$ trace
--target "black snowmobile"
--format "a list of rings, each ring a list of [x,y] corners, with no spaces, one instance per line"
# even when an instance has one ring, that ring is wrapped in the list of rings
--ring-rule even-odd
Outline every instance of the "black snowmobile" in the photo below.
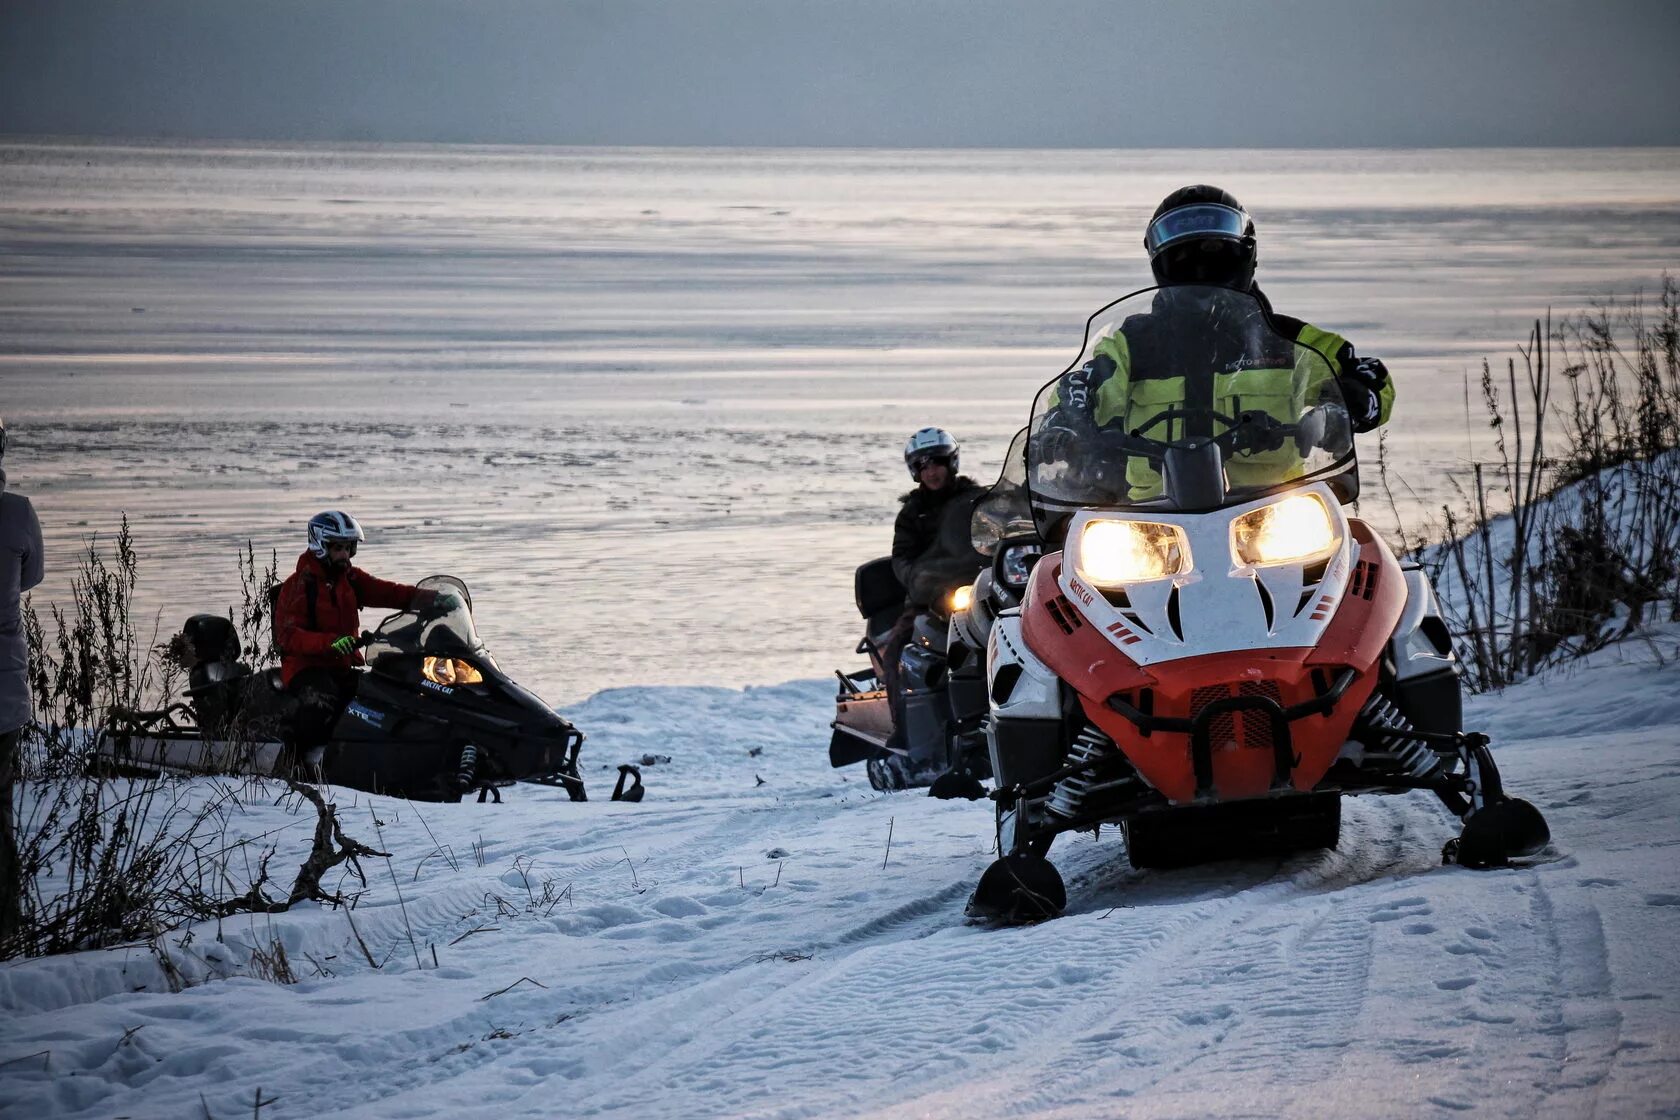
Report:
[[[256,671],[239,660],[239,644],[230,619],[205,613],[188,619],[182,633],[190,664],[186,702],[153,711],[112,710],[95,746],[95,763],[125,772],[237,773],[301,777],[414,800],[453,801],[476,789],[480,798],[519,781],[561,786],[575,802],[587,800],[577,761],[584,734],[502,671],[475,632],[469,589],[455,577],[434,575],[418,586],[454,594],[461,603],[451,611],[394,612],[361,639],[367,666],[327,745],[300,757],[292,745],[291,722],[297,702],[281,689],[279,669]],[[622,767],[614,799],[639,800],[642,790],[639,774]]]

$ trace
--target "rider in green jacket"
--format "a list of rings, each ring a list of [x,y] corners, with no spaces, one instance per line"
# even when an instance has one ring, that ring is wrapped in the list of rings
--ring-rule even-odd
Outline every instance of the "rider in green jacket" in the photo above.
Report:
[[[1234,416],[1249,410],[1270,411],[1286,422],[1293,419],[1288,405],[1303,392],[1299,378],[1333,374],[1355,432],[1370,431],[1388,421],[1395,389],[1380,359],[1358,356],[1352,344],[1339,335],[1277,313],[1255,283],[1257,248],[1253,221],[1235,198],[1217,187],[1194,184],[1171,193],[1156,209],[1143,239],[1160,289],[1155,298],[1157,311],[1173,311],[1175,302],[1196,300],[1196,286],[1226,288],[1251,294],[1274,331],[1308,349],[1281,357],[1275,368],[1256,366],[1246,353],[1227,370],[1215,359],[1205,375],[1187,376],[1184,362],[1172,360],[1173,334],[1159,328],[1175,319],[1172,315],[1136,315],[1098,340],[1088,361],[1064,375],[1054,391],[1053,410],[1040,437],[1053,440],[1061,424],[1071,440],[1078,431],[1120,425],[1128,415],[1147,415],[1188,404]],[[1143,459],[1134,459],[1127,475],[1134,494],[1159,487],[1159,477]],[[1151,432],[1157,439],[1181,438],[1186,432]],[[1270,469],[1260,458],[1245,464],[1251,469]],[[1233,483],[1246,465],[1232,462]]]

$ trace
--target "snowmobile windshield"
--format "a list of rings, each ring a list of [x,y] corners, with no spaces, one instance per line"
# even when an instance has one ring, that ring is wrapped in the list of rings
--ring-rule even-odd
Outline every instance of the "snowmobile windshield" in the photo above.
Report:
[[[471,611],[471,597],[463,581],[451,576],[433,576],[419,582],[419,587],[453,595],[457,601],[455,608],[445,611],[426,610],[398,612],[383,618],[366,650],[370,663],[384,653],[421,654],[430,657],[467,658],[481,665],[495,666],[494,661],[476,631]]]
[[[1024,461],[1026,491],[1039,532],[1048,539],[1076,509],[1092,507],[1195,511],[1241,503],[1270,492],[1355,472],[1352,426],[1329,357],[1283,333],[1255,296],[1223,287],[1178,285],[1139,291],[1107,305],[1090,318],[1080,358],[1038,392],[1027,434]]]
[[[1000,541],[1005,537],[1036,532],[1026,486],[1026,448],[1029,429],[1021,429],[1011,441],[1000,476],[975,507],[971,522],[971,536],[974,549],[984,556],[993,557]]]

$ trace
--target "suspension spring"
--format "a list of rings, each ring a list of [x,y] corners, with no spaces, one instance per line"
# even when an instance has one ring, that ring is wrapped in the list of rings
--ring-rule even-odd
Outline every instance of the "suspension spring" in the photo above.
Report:
[[[1398,774],[1425,780],[1437,773],[1443,765],[1443,757],[1425,743],[1404,735],[1413,728],[1411,723],[1390,698],[1375,692],[1360,714],[1359,723],[1365,728],[1363,767]]]
[[[1134,791],[1139,781],[1128,766],[1119,777],[1113,773],[1113,767],[1099,766],[1092,770],[1064,778],[1050,793],[1047,804],[1048,811],[1068,819],[1075,819],[1083,813],[1092,800],[1116,790]],[[1112,739],[1094,726],[1087,725],[1073,739],[1066,756],[1066,765],[1084,764],[1099,758],[1111,758],[1119,762],[1121,757]]]

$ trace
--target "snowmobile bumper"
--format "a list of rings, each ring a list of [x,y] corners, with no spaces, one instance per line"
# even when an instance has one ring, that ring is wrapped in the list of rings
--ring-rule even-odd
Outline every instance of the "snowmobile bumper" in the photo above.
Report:
[[[1158,731],[1189,734],[1197,800],[1214,797],[1214,777],[1212,731],[1217,720],[1255,710],[1269,719],[1274,767],[1273,790],[1293,789],[1293,773],[1300,757],[1295,753],[1291,723],[1309,717],[1329,714],[1358,676],[1352,668],[1343,669],[1324,691],[1312,699],[1285,706],[1263,694],[1240,694],[1214,699],[1202,704],[1191,718],[1157,716],[1130,705],[1118,694],[1109,698],[1106,707],[1129,720],[1144,737]]]

